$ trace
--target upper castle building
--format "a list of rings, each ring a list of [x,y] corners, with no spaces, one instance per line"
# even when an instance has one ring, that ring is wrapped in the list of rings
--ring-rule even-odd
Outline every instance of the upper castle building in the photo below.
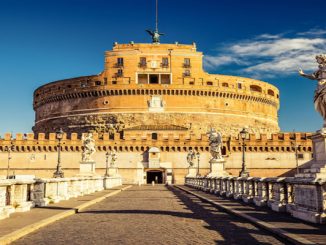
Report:
[[[34,134],[17,134],[15,138],[8,132],[0,142],[0,175],[11,172],[47,177],[52,176],[57,160],[58,143],[55,132],[61,127],[65,133],[60,146],[63,170],[66,176],[74,176],[79,173],[81,156],[83,149],[82,133],[91,131],[96,142],[96,152],[93,156],[98,174],[105,174],[107,152],[116,151],[118,155],[118,167],[124,183],[134,184],[149,183],[156,177],[160,183],[183,183],[188,171],[187,153],[191,150],[198,154],[196,165],[198,174],[207,174],[210,169],[209,139],[206,133],[209,128],[213,127],[222,132],[223,138],[222,153],[226,161],[225,170],[236,177],[242,167],[242,149],[246,150],[246,163],[251,176],[292,176],[298,166],[307,166],[312,157],[311,133],[280,133],[278,124],[279,92],[275,86],[262,81],[234,76],[209,74],[203,70],[203,54],[197,51],[196,45],[172,44],[160,44],[154,37],[159,34],[157,30],[153,33],[153,43],[127,44],[114,43],[113,49],[106,52],[104,69],[101,74],[74,78],[48,83],[35,90],[33,107],[36,113]],[[248,127],[249,135],[245,140],[246,148],[241,147],[243,142],[238,133],[244,126]],[[12,159],[8,170],[8,149],[12,149]]]
[[[184,133],[206,133],[210,127],[214,127],[225,135],[237,135],[244,126],[248,127],[250,133],[274,133],[279,131],[278,121],[279,97],[279,90],[274,86],[265,82],[248,78],[234,76],[209,74],[203,70],[203,53],[197,51],[196,44],[188,45],[181,44],[139,43],[131,42],[127,44],[114,43],[112,51],[105,51],[105,58],[104,71],[97,75],[93,75],[52,82],[44,85],[34,91],[34,109],[36,113],[34,133],[47,133],[54,132],[61,127],[66,133],[94,131],[100,133],[108,132],[113,133],[131,130],[146,130],[155,133],[161,131],[180,131]]]

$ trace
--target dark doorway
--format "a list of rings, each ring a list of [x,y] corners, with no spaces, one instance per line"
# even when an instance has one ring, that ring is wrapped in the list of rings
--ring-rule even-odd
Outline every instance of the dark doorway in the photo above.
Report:
[[[158,75],[151,74],[150,77],[150,84],[158,84],[159,82]]]
[[[162,184],[163,182],[163,172],[161,171],[147,171],[147,184],[151,184],[153,180],[156,184]]]

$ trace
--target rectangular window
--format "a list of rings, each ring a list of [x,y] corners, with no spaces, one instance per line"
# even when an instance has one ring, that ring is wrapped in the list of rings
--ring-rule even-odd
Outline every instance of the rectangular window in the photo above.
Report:
[[[140,61],[139,66],[142,67],[146,67],[147,66],[146,57],[140,57]]]
[[[242,89],[242,83],[238,83],[238,89]]]
[[[163,57],[162,60],[162,67],[165,68],[169,67],[169,61],[167,57]]]
[[[148,78],[147,74],[138,74],[138,84],[148,84]]]
[[[171,84],[171,81],[170,74],[161,74],[161,84]]]
[[[117,66],[119,67],[123,67],[124,63],[123,58],[119,57],[118,59],[117,57]]]
[[[184,58],[184,66],[185,68],[189,68],[190,66],[190,59],[188,58]]]

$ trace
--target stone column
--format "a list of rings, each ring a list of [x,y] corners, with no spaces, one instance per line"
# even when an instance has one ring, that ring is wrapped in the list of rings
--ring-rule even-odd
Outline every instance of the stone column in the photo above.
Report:
[[[11,180],[0,180],[0,220],[5,218],[9,217],[10,214],[15,212],[15,208],[12,206],[12,202],[11,198],[12,194],[12,189],[13,181]]]

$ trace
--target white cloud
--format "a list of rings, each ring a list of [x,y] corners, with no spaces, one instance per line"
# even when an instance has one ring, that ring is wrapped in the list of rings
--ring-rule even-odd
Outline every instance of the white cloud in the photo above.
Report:
[[[257,77],[265,77],[287,75],[297,72],[298,68],[302,66],[305,70],[313,70],[318,68],[314,58],[316,54],[325,53],[326,47],[326,37],[314,36],[313,33],[321,34],[324,30],[318,30],[314,29],[306,32],[305,36],[299,33],[295,34],[291,37],[284,37],[282,33],[277,35],[263,34],[250,40],[242,40],[235,43],[230,43],[219,49],[219,54],[215,56],[209,55],[204,57],[204,64],[207,69],[215,69],[221,66],[233,64],[239,65],[238,70],[244,73],[248,73]]]
[[[208,56],[204,56],[204,65],[207,67],[213,68],[225,64],[235,63],[239,65],[244,64],[246,63],[244,62],[239,59],[235,57],[227,56],[214,56],[206,55]]]
[[[322,29],[319,29],[315,28],[308,31],[304,32],[299,32],[298,35],[303,36],[309,36],[313,35],[316,36],[320,35],[324,35],[326,34],[326,30]]]

